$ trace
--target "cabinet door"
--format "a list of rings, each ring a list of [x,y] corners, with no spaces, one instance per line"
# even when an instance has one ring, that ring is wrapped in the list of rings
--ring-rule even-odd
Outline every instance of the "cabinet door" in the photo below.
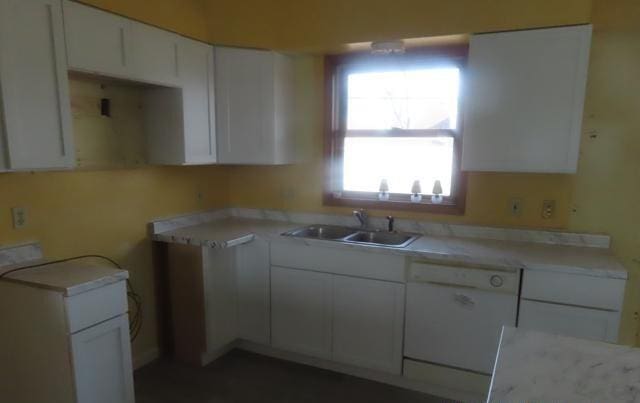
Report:
[[[219,163],[238,164],[265,164],[272,163],[274,158],[274,72],[273,53],[266,51],[231,48],[216,48],[216,102]]]
[[[613,342],[617,342],[620,313],[611,311],[584,308],[580,307],[547,303],[536,301],[522,300],[520,304],[518,327],[582,338]]]
[[[133,383],[128,321],[127,315],[123,315],[71,335],[71,347],[77,399],[77,403],[134,403]]]
[[[208,248],[202,248],[203,258],[203,279],[205,304],[206,338],[206,349],[210,353],[225,347],[238,337],[237,326],[237,294],[236,277],[234,263],[234,248],[222,248],[218,249]]]
[[[216,150],[213,76],[213,46],[181,37],[178,49],[178,69],[182,88],[184,129],[184,141],[185,163],[190,164],[198,164],[215,163],[217,158]]]
[[[0,82],[3,128],[6,140],[9,169],[39,169],[72,167],[74,158],[72,144],[70,107],[61,5],[58,0],[0,0]]]
[[[173,33],[144,24],[135,22],[131,22],[132,42],[132,54],[134,69],[134,73],[137,80],[156,84],[172,86],[178,84],[178,44],[180,37]]]
[[[333,360],[358,366],[400,374],[402,358],[402,341],[404,314],[404,285],[402,284],[341,276],[333,276],[333,342],[332,354]]]
[[[270,344],[270,276],[269,253],[269,243],[263,240],[256,239],[250,243],[235,247],[236,253],[236,268],[238,299],[238,332],[240,338],[262,344]]]
[[[465,83],[464,143],[462,161],[462,169],[472,171],[542,172],[557,173],[576,173],[591,35],[591,25],[566,27],[473,35],[470,41],[469,57]]]
[[[133,78],[132,65],[130,47],[130,23],[127,19],[69,0],[64,0],[64,9],[65,29],[69,69],[74,70],[124,78]]]
[[[332,276],[325,273],[291,269],[272,266],[271,270],[272,342],[273,347],[321,358],[331,359],[331,288]]]

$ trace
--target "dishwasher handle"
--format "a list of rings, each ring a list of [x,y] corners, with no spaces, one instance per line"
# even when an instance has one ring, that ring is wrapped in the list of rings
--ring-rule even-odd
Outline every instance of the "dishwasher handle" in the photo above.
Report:
[[[462,293],[455,293],[454,296],[454,300],[461,305],[465,307],[472,308],[476,305],[474,299],[467,295]]]

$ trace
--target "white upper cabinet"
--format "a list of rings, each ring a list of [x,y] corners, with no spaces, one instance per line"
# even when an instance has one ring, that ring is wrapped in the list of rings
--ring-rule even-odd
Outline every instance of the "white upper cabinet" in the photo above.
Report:
[[[218,47],[215,51],[216,68],[215,79],[218,155],[218,162],[225,164],[256,164],[267,165],[284,164],[293,162],[293,131],[291,125],[293,102],[293,73],[292,62],[289,57],[269,51]]]
[[[178,50],[180,77],[180,81],[182,88],[184,124],[184,135],[186,162],[195,164],[206,163],[215,163],[217,159],[215,132],[215,114],[213,69],[214,65],[212,46],[182,37]]]
[[[178,49],[179,43],[181,39],[179,35],[141,23],[132,22],[131,31],[132,75],[137,80],[154,84],[174,86],[178,84],[179,74]]]
[[[68,0],[64,0],[64,18],[69,69],[73,70],[122,78],[130,78],[133,65],[131,58],[131,25],[128,19]]]
[[[179,35],[68,0],[64,1],[64,13],[69,65],[71,70],[161,85],[177,86],[179,77],[178,44],[181,39]]]
[[[5,137],[0,139],[0,152],[4,152],[0,160],[0,169],[19,170],[68,168],[73,165],[74,157],[71,138],[72,131],[69,94],[61,4],[59,0],[0,0],[0,104],[2,108],[0,115],[0,134]]]
[[[477,171],[564,173],[576,173],[577,167],[591,34],[591,25],[473,35],[470,42],[468,68],[464,89],[464,132],[462,166],[463,170]]]
[[[181,37],[177,47],[179,79],[178,78],[179,89],[158,87],[146,90],[145,107],[145,127],[148,138],[148,158],[151,163],[172,165],[211,164],[216,162],[216,143],[213,68],[213,47],[207,44]]]

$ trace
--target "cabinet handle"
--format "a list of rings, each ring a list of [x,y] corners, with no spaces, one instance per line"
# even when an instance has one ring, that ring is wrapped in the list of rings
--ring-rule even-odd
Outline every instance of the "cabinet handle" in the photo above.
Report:
[[[475,301],[470,297],[464,294],[459,293],[455,293],[454,296],[455,301],[464,306],[471,307],[475,306]]]

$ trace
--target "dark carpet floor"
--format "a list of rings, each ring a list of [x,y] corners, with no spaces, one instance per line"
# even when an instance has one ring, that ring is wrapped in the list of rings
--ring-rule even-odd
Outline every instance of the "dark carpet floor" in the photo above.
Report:
[[[321,369],[241,351],[235,350],[204,368],[197,368],[177,363],[165,357],[135,372],[136,403],[251,403],[255,402],[314,403],[326,402],[339,403],[401,403],[422,403],[447,402],[447,400],[428,395]]]

